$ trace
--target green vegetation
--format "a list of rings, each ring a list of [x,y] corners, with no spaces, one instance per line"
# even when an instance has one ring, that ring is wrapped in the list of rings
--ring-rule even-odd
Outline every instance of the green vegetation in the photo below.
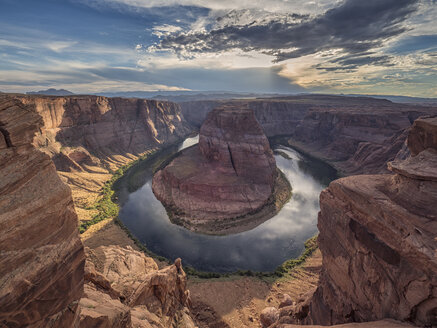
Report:
[[[291,160],[292,158],[286,153],[280,150],[275,150],[274,153],[281,156],[286,159]]]
[[[276,268],[275,273],[275,274],[279,276],[283,276],[288,273],[296,267],[304,263],[307,258],[310,257],[317,248],[317,239],[318,235],[316,235],[306,241],[304,245],[305,245],[305,248],[303,252],[299,258],[295,259],[291,259],[286,261],[281,265]]]
[[[88,210],[95,209],[99,212],[90,220],[82,222],[79,227],[79,233],[81,234],[85,232],[89,227],[99,222],[104,220],[118,217],[119,206],[116,202],[116,195],[113,187],[116,182],[132,167],[141,161],[156,153],[156,151],[144,155],[124,166],[113,172],[113,176],[103,185],[101,193],[102,195],[97,201],[94,205],[87,208]]]
[[[192,277],[196,277],[201,279],[224,278],[235,278],[241,276],[256,277],[262,279],[275,279],[283,277],[290,273],[293,269],[303,264],[313,253],[317,248],[317,240],[318,234],[309,239],[305,243],[305,248],[301,255],[298,258],[285,261],[282,265],[278,266],[275,271],[271,272],[260,272],[249,270],[239,270],[235,272],[231,273],[225,273],[209,272],[199,271],[190,266],[183,267],[186,274]]]

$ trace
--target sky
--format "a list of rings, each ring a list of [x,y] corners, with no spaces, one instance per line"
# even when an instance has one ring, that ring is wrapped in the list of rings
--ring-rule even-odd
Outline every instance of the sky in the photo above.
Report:
[[[23,92],[54,88],[62,88],[78,93],[133,91],[222,91],[272,93],[348,93],[437,97],[437,0],[189,0],[0,0],[0,92]]]

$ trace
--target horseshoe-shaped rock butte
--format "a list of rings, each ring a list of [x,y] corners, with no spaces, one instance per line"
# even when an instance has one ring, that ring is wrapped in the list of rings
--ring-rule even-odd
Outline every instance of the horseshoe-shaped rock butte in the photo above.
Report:
[[[291,196],[291,187],[283,174],[276,168],[276,162],[268,141],[252,110],[236,106],[222,106],[210,112],[200,129],[198,144],[180,152],[163,168],[156,173],[153,179],[152,188],[155,195],[165,207],[173,223],[179,224],[191,230],[204,233],[221,234],[235,233],[251,229],[275,215]]]

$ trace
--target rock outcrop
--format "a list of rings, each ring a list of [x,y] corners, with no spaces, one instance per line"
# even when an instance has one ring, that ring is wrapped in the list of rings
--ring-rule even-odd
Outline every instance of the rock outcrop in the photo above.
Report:
[[[143,327],[164,328],[171,327],[194,328],[194,324],[189,315],[189,294],[186,288],[186,276],[182,268],[180,259],[176,260],[174,264],[160,270],[154,260],[129,247],[125,248],[117,246],[102,246],[93,250],[86,248],[87,257],[85,279],[85,289],[84,296],[80,302],[82,308],[80,326],[85,328],[92,327],[114,327],[124,328]]]
[[[79,170],[92,171],[92,166],[107,166],[116,168],[118,162],[123,161],[123,157],[129,161],[151,149],[178,141],[192,131],[183,118],[178,105],[170,102],[140,99],[110,98],[98,96],[79,96],[61,97],[39,96],[16,97],[24,103],[35,107],[36,111],[42,116],[44,123],[42,127],[41,136],[35,139],[36,145],[53,158],[58,170],[63,171]]]
[[[90,209],[98,198],[104,183],[111,178],[113,172],[122,166],[149,154],[157,150],[179,142],[191,132],[191,128],[185,121],[177,104],[169,102],[140,99],[112,98],[96,96],[72,96],[66,97],[44,96],[31,96],[11,95],[16,99],[28,106],[33,111],[41,115],[43,123],[33,141],[36,147],[51,157],[62,180],[71,187],[75,208],[80,221],[88,221],[96,214]]]
[[[257,212],[271,200],[277,178],[277,172],[275,160],[267,139],[255,118],[252,111],[243,107],[221,107],[209,113],[207,118],[200,130],[199,145],[185,150],[163,169],[157,172],[153,179],[153,191],[158,199],[167,207],[173,216],[177,216],[177,222],[183,220],[188,228],[195,226],[205,225],[203,232],[208,232],[208,222],[233,219]]]
[[[409,134],[408,143],[412,156],[404,160],[395,160],[388,165],[394,175],[370,175],[354,176],[337,180],[321,193],[320,200],[321,210],[319,216],[319,245],[323,255],[323,265],[318,288],[310,300],[299,305],[291,311],[292,315],[279,319],[286,323],[295,322],[299,323],[329,325],[351,322],[361,322],[390,318],[423,326],[437,326],[437,210],[435,206],[437,199],[437,123],[436,117],[417,119],[413,125]]]
[[[222,101],[207,101],[181,102],[180,105],[185,118],[192,124],[199,127],[205,119],[208,112],[221,104],[232,104],[240,106],[246,105],[253,110],[267,137],[282,136],[289,136],[289,142],[292,146],[312,155],[318,157],[331,164],[345,175],[369,173],[387,173],[386,162],[394,159],[402,148],[412,122],[420,116],[425,115],[437,114],[437,108],[393,103],[387,100],[376,99],[365,97],[350,97],[319,95],[304,95],[291,97]]]
[[[99,174],[105,177],[111,176],[104,173],[103,163],[117,167],[123,162],[120,157],[132,160],[136,158],[133,154],[110,155],[110,147],[121,147],[124,139],[116,140],[113,135],[118,131],[104,132],[110,122],[101,125],[99,113],[102,109],[92,103],[97,97],[61,98],[49,98],[60,106],[45,102],[47,98],[32,98],[2,95],[0,99],[0,236],[0,327],[85,327],[154,327],[158,328],[177,327],[194,328],[188,308],[189,296],[186,287],[186,277],[180,261],[159,270],[154,260],[131,248],[112,246],[84,250],[78,234],[78,219],[74,207],[70,188],[62,182],[49,155],[54,159],[61,155],[65,157],[65,172],[58,171],[71,187],[79,186],[85,178],[94,179]],[[136,154],[162,141],[163,144],[176,140],[178,135],[169,124],[167,133],[164,128],[157,129],[161,139],[141,146],[130,148]],[[75,142],[66,140],[63,120],[70,117],[72,108],[77,110],[76,120],[69,128],[76,129],[77,147],[72,147]],[[164,117],[169,113],[167,108],[151,108],[150,116]],[[128,100],[134,104],[138,103],[140,116],[146,101]],[[64,104],[81,100],[86,104],[71,107]],[[84,197],[90,197],[89,185],[84,184]],[[154,117],[146,124],[150,127],[160,120]],[[113,124],[117,126],[117,119],[124,120],[115,114]],[[64,154],[64,145],[71,146],[68,152]],[[106,138],[111,139],[113,144],[104,143]],[[42,111],[40,106],[46,108],[47,112]],[[68,115],[61,109],[68,109]],[[188,132],[182,128],[182,133]]]
[[[199,149],[205,159],[211,163],[219,163],[223,170],[229,170],[238,177],[242,177],[251,181],[255,184],[269,185],[272,189],[276,173],[276,163],[268,141],[261,127],[257,121],[252,110],[236,107],[224,107],[215,110],[209,115],[200,129],[199,138]]]
[[[56,172],[55,166],[48,156],[32,146],[34,136],[42,126],[41,117],[31,109],[15,99],[5,96],[0,96],[0,271],[0,327],[77,327],[79,316],[78,303],[83,291],[83,279],[85,258],[82,244],[78,235],[76,214],[74,210],[70,189],[62,183]]]

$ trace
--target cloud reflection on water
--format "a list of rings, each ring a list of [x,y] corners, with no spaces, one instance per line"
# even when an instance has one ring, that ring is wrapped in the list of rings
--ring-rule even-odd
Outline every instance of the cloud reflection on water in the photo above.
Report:
[[[181,257],[184,263],[191,265],[200,270],[211,271],[234,271],[238,269],[249,269],[259,271],[270,271],[287,259],[298,256],[303,249],[305,241],[316,233],[317,214],[319,210],[318,196],[324,185],[311,174],[311,170],[302,170],[302,164],[311,164],[311,160],[289,148],[281,146],[280,150],[287,154],[291,159],[276,155],[277,166],[282,170],[292,185],[293,195],[291,199],[276,216],[253,229],[249,231],[227,236],[210,236],[194,233],[171,223],[162,204],[155,197],[151,188],[151,177],[143,187],[129,195],[128,199],[120,211],[120,218],[133,234],[152,251],[160,255],[173,259]],[[185,141],[181,148],[197,143],[196,137]],[[326,165],[326,175],[330,175],[333,170]],[[318,170],[323,169],[319,164]]]

